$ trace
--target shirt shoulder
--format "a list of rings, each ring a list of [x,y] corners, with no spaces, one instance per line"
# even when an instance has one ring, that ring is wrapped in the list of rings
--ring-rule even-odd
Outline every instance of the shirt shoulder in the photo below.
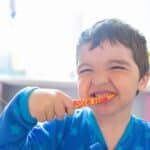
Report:
[[[135,136],[136,135],[137,137],[140,136],[142,141],[149,143],[148,145],[150,146],[150,122],[140,118],[135,117],[133,118],[134,120],[134,127],[136,132]]]
[[[145,120],[144,119],[133,116],[133,119],[137,127],[138,126],[139,127],[150,131],[150,122]]]

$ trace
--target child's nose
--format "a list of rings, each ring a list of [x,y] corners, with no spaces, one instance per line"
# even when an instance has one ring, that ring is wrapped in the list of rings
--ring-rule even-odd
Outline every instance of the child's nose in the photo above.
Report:
[[[92,84],[96,86],[101,85],[107,83],[108,83],[109,80],[108,77],[107,73],[101,73],[103,72],[95,74],[94,74],[92,78]]]

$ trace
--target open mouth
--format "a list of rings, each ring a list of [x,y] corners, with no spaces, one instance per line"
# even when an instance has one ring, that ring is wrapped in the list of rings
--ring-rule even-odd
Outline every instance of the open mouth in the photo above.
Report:
[[[93,104],[95,104],[104,103],[112,100],[116,95],[115,93],[107,93],[99,95],[94,95],[90,98],[93,99]]]
[[[92,91],[94,92],[90,93],[90,97],[106,97],[110,95],[112,96],[113,95],[118,95],[114,92],[110,91]]]

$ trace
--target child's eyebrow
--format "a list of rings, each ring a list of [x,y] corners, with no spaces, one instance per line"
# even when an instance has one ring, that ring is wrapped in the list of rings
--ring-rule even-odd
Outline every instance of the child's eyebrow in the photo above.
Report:
[[[109,60],[109,64],[118,64],[127,66],[131,66],[132,65],[128,62],[124,60],[119,60],[121,59],[117,60]]]
[[[90,65],[86,63],[83,63],[79,65],[78,64],[77,69],[79,69],[83,67],[89,67]]]

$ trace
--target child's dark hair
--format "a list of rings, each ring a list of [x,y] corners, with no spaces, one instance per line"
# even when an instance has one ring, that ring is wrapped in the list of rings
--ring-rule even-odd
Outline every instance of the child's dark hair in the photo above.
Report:
[[[80,46],[89,42],[91,43],[91,49],[95,48],[96,47],[102,43],[103,41],[108,40],[113,44],[114,43],[119,42],[125,46],[131,49],[133,56],[134,59],[139,69],[140,74],[140,78],[141,77],[146,73],[149,71],[149,67],[148,54],[147,46],[145,37],[141,34],[135,29],[129,25],[117,19],[107,19],[100,21],[95,24],[90,28],[82,32],[79,38],[79,40],[77,46],[77,60],[78,58]]]

